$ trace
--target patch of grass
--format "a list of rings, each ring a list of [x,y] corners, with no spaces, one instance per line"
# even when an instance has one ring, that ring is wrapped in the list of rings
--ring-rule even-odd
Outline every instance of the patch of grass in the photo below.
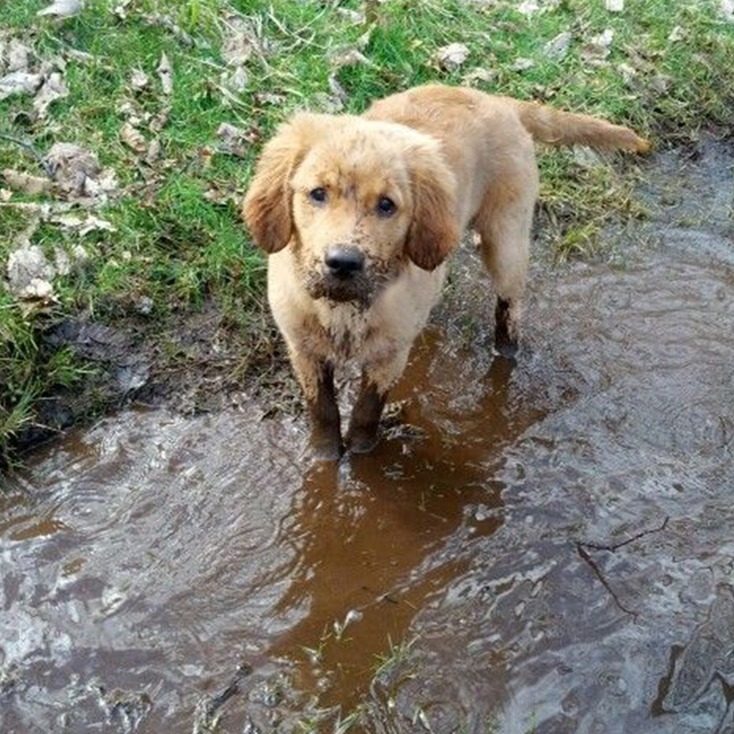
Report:
[[[391,639],[388,640],[390,650],[386,653],[378,656],[375,667],[375,679],[390,677],[398,667],[405,663],[412,647],[418,638],[413,638],[408,640],[403,640],[396,643]]]
[[[84,361],[67,353],[61,370],[43,342],[48,325],[79,312],[112,324],[149,302],[148,331],[163,330],[171,313],[194,311],[213,301],[230,324],[243,324],[262,302],[264,260],[252,247],[238,219],[238,206],[262,141],[296,108],[361,112],[373,98],[428,81],[474,84],[490,92],[505,94],[608,117],[652,136],[658,146],[694,137],[702,126],[730,126],[734,95],[734,25],[721,18],[714,0],[639,0],[617,15],[585,0],[563,0],[556,8],[525,17],[511,1],[487,4],[450,0],[401,0],[310,3],[285,0],[140,0],[126,5],[116,0],[88,0],[80,15],[66,20],[36,16],[45,0],[6,0],[0,8],[2,39],[16,38],[30,47],[37,61],[55,64],[68,86],[69,96],[53,102],[46,120],[36,118],[30,96],[14,95],[0,102],[0,133],[26,141],[38,154],[5,138],[0,139],[0,169],[11,168],[43,177],[38,158],[58,141],[80,144],[116,173],[121,189],[94,212],[116,228],[82,235],[46,221],[31,237],[51,257],[55,249],[85,248],[87,260],[53,281],[57,304],[49,311],[24,313],[10,293],[0,290],[0,450],[4,450],[22,425],[33,422],[35,401],[58,386],[83,380]],[[542,153],[542,203],[558,257],[587,256],[599,248],[597,234],[612,215],[637,215],[631,194],[636,174],[634,164],[580,166],[568,151]],[[0,205],[0,263],[5,264],[32,216],[19,203],[57,204],[55,194],[28,195],[18,191]],[[249,132],[242,158],[222,153],[215,132],[224,121]],[[133,119],[147,144],[157,139],[161,157],[150,163],[121,139],[121,126]],[[459,68],[446,72],[435,59],[438,48],[457,41],[468,46],[469,58]],[[165,96],[156,71],[164,55],[172,66],[173,94]],[[593,38],[610,29],[614,34],[606,56],[593,50]],[[545,46],[567,32],[568,52],[553,57]],[[357,48],[367,62],[339,65],[340,53]],[[135,92],[130,80],[135,69],[148,75],[149,85]],[[69,203],[81,211],[85,205],[72,199]]]

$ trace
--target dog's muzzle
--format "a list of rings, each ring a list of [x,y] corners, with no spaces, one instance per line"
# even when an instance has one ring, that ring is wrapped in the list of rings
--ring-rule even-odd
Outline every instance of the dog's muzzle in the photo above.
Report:
[[[320,263],[309,274],[306,279],[306,287],[311,297],[317,299],[324,298],[337,302],[355,302],[362,306],[368,306],[375,292],[377,284],[368,265],[365,253],[356,247],[344,245],[334,245],[329,247]]]

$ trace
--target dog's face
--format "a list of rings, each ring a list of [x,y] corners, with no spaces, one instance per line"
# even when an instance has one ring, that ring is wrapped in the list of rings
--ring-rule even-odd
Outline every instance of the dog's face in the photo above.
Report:
[[[455,180],[434,140],[404,127],[350,116],[300,115],[280,130],[264,149],[242,210],[255,241],[268,252],[275,252],[286,246],[292,246],[302,282],[311,297],[369,305],[376,294],[405,268],[409,260],[428,271],[438,266],[458,242],[459,234],[455,211]]]
[[[405,247],[414,207],[409,171],[392,140],[364,134],[361,130],[351,130],[337,140],[318,142],[307,153],[291,180],[294,247],[308,293],[315,298],[324,297],[337,301],[356,301],[367,305],[384,284],[396,276],[404,266],[407,258]]]

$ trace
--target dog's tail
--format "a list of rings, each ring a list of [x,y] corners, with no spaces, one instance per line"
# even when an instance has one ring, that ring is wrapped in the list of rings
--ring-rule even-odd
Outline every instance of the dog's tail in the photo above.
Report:
[[[651,147],[650,141],[640,137],[629,128],[612,124],[602,119],[587,115],[565,112],[542,105],[518,100],[515,104],[522,125],[539,142],[557,146],[579,144],[601,149],[616,149],[639,153],[647,153]]]

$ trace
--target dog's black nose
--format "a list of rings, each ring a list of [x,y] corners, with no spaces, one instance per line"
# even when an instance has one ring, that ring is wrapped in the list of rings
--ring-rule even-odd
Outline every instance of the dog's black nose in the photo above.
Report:
[[[352,277],[364,269],[365,257],[361,251],[353,247],[340,247],[336,246],[329,248],[325,256],[325,263],[331,274],[336,277],[342,279],[347,279]]]

